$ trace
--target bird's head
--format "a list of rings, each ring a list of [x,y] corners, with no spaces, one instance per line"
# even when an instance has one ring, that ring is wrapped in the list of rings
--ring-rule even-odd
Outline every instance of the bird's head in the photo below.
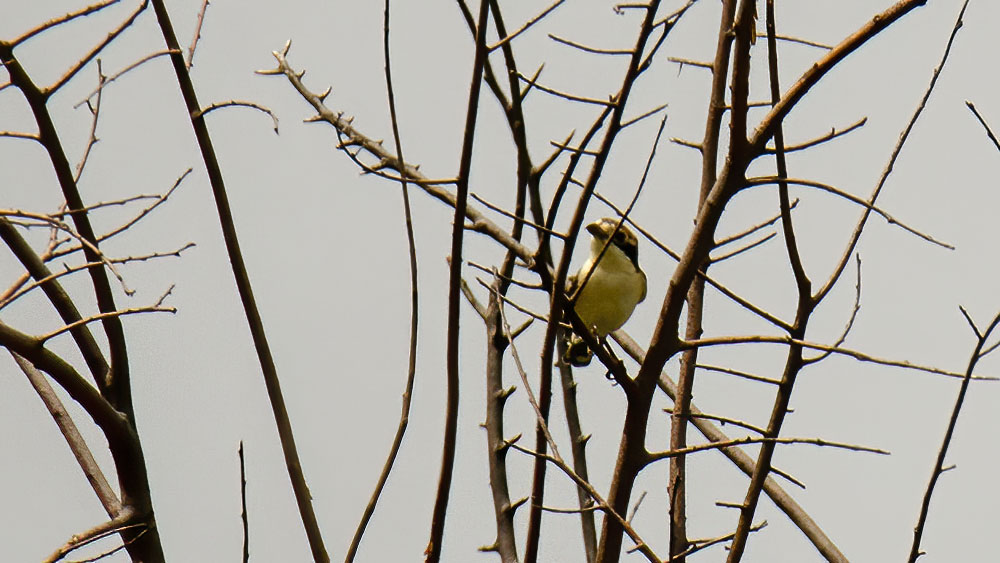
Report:
[[[628,227],[623,224],[616,230],[619,220],[606,217],[587,225],[586,229],[594,238],[595,248],[599,251],[610,238],[611,243],[625,254],[638,269],[638,240],[635,234]]]

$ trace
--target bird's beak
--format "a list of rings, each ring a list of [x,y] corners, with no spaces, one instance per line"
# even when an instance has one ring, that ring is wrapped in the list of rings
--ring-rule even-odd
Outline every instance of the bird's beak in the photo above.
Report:
[[[604,230],[600,222],[594,222],[586,226],[586,230],[592,235],[597,238],[606,239],[608,235]]]

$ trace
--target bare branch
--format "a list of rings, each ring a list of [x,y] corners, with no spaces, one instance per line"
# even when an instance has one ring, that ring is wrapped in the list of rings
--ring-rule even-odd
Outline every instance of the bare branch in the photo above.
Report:
[[[707,338],[681,342],[681,349],[696,347],[757,343],[764,343],[801,346],[805,348],[831,352],[835,354],[851,357],[859,361],[894,367],[957,378],[963,378],[964,374],[930,366],[912,363],[904,360],[894,360],[876,357],[865,353],[850,349],[801,340],[783,336],[752,335],[746,336]],[[984,377],[972,377],[978,380],[1000,380],[996,377]]]
[[[866,209],[866,214],[873,212],[881,216],[891,225],[895,225],[928,242],[946,249],[954,250],[954,246],[948,243],[940,241],[933,237],[905,224],[872,203],[838,188],[821,182],[797,178],[763,177],[756,177],[747,179],[747,186],[755,186],[771,184],[780,184],[780,182],[808,187],[816,188],[841,197]]]
[[[711,71],[715,70],[714,69],[714,65],[712,63],[676,57],[668,57],[668,61],[672,62],[677,63],[683,68],[685,66],[692,66],[707,69]]]
[[[914,536],[908,560],[909,563],[914,563],[921,554],[920,544],[929,509],[931,498],[937,481],[941,474],[948,469],[944,463],[954,432],[969,384],[978,361],[983,355],[981,351],[987,339],[1000,323],[1000,314],[997,314],[981,336],[977,337],[977,342],[968,362],[966,371],[959,390],[932,472],[922,503],[918,521],[914,529]],[[968,1],[963,4],[963,13]],[[961,22],[961,14],[958,21]]]
[[[195,29],[191,43],[188,49],[188,56],[186,62],[186,66],[189,70],[193,65],[193,60],[197,46],[200,37],[205,15],[209,4],[209,0],[203,0],[202,5],[197,17]],[[242,459],[242,452],[241,454],[241,461]]]
[[[628,49],[603,49],[592,47],[563,38],[549,32],[548,37],[557,42],[580,50],[588,53],[610,55],[625,55],[627,56],[632,54],[632,50]]]
[[[113,30],[99,43],[80,59],[55,82],[49,86],[42,89],[41,92],[43,97],[47,98],[57,91],[109,44],[128,28],[148,6],[148,0],[142,0],[138,7],[119,26]]]
[[[709,258],[706,264],[714,264],[734,257],[738,255],[751,250],[767,242],[777,235],[773,232],[753,242],[719,255]]]
[[[242,563],[249,563],[249,531],[246,490],[247,487],[245,467],[244,445],[241,439],[238,450],[238,455],[240,467],[240,489],[243,550]]]
[[[774,37],[776,40],[799,44],[823,49],[828,51],[833,49],[833,46],[801,38],[778,34],[775,34]],[[768,38],[768,33],[756,32],[756,38]]]
[[[253,292],[246,265],[241,251],[226,187],[206,122],[203,118],[192,118],[191,123],[208,175],[228,257],[263,377],[283,454],[298,509],[313,557],[317,561],[329,561],[296,446],[277,371]],[[152,0],[157,22],[166,45],[171,51],[170,58],[189,117],[201,108],[169,15],[164,0]]]
[[[121,70],[105,78],[99,83],[98,87],[93,90],[80,101],[76,103],[73,107],[75,109],[87,103],[94,96],[98,94],[108,85],[124,75],[145,63],[157,58],[169,55],[178,54],[181,52],[176,50],[166,49],[149,54],[128,65]]]
[[[46,283],[59,278],[95,267],[103,266],[105,262],[88,262],[72,266],[68,266],[58,272],[50,274],[26,285],[19,283],[0,295],[0,311],[4,308],[25,294],[39,287],[43,287]],[[175,250],[167,252],[157,252],[141,255],[109,259],[110,263],[121,264],[132,262],[141,262],[168,257],[180,257],[184,251],[196,246],[192,241]]]
[[[718,449],[726,447],[760,443],[787,444],[805,444],[849,450],[884,455],[890,455],[888,451],[876,448],[853,444],[829,441],[816,438],[808,438],[768,437],[764,436],[756,437],[747,436],[743,438],[733,439],[726,442],[715,442],[673,450],[649,453],[649,461],[656,461],[703,451]]]
[[[96,101],[92,106],[88,101],[88,108],[92,114],[91,126],[89,131],[88,140],[84,152],[79,161],[75,169],[74,182],[78,183],[81,177],[93,147],[98,141],[96,134],[101,104],[101,96],[98,94]],[[102,86],[106,78],[103,73],[101,60],[97,59],[97,64],[98,84]]]
[[[58,335],[68,332],[80,326],[93,322],[110,318],[119,318],[123,316],[135,314],[155,312],[163,312],[176,313],[176,308],[172,307],[163,307],[159,305],[131,308],[105,313],[100,313],[63,326],[37,338],[43,343]]]
[[[983,127],[987,135],[997,149],[1000,150],[1000,141],[982,116],[971,101],[965,101],[966,105],[972,112]]]
[[[562,4],[563,4],[565,0],[556,0],[556,1],[534,17],[526,22],[522,27],[512,33],[511,33],[496,43],[488,46],[487,49],[491,52],[505,45],[537,23]]]
[[[784,146],[785,153],[800,151],[825,143],[837,138],[848,134],[864,126],[868,121],[866,116],[853,124],[843,129],[831,128],[830,132],[822,136],[798,144]],[[775,151],[773,147],[766,147],[762,154],[773,154]]]
[[[278,118],[270,109],[265,106],[250,101],[238,100],[233,99],[226,101],[213,103],[208,106],[197,111],[192,114],[192,119],[197,119],[217,109],[225,107],[236,106],[248,107],[259,111],[265,113],[270,116],[273,122],[273,128],[276,134],[278,134]]]
[[[861,288],[862,279],[861,274],[861,262],[860,255],[856,256],[857,269],[855,293],[855,299],[849,319],[840,335],[833,345],[834,348],[839,347],[843,344],[853,327],[858,313],[860,310]],[[803,358],[803,364],[807,365],[821,361],[830,355],[832,351],[826,351],[813,358]]]
[[[311,92],[301,81],[300,74],[292,69],[287,62],[286,57],[290,45],[290,41],[281,52],[274,50],[273,54],[278,62],[278,68],[268,71],[258,71],[258,74],[277,74],[284,75],[303,98],[310,103],[317,112],[317,117],[331,125],[351,143],[357,144],[387,166],[392,168],[421,187],[426,193],[452,207],[456,206],[456,195],[438,186],[441,182],[428,182],[429,178],[422,174],[417,167],[408,163],[400,163],[393,154],[381,145],[352,126],[351,120],[327,108],[322,100],[326,97]],[[485,234],[507,248],[514,251],[518,257],[529,264],[533,264],[533,252],[511,236],[473,207],[467,207],[465,216],[472,224],[472,231]]]
[[[524,82],[530,87],[535,88],[551,95],[571,101],[608,107],[614,107],[616,103],[613,96],[606,100],[575,95],[557,90],[540,84],[536,79],[527,77],[519,73],[518,78]]]
[[[111,487],[85,441],[62,402],[42,373],[30,362],[18,354],[10,352],[14,359],[23,372],[50,413],[91,486],[110,517],[114,518],[122,513],[123,507],[120,500]]]
[[[29,133],[17,131],[0,131],[0,137],[14,138],[19,139],[32,140],[37,142],[41,142],[40,138],[37,134],[33,133]]]
[[[50,20],[24,33],[10,42],[11,46],[16,46],[24,42],[40,33],[82,16],[86,16],[118,3],[121,0],[105,0],[88,6],[81,9]]]
[[[781,219],[781,215],[780,212],[767,220],[750,227],[740,232],[721,239],[715,242],[715,248],[718,248],[741,239],[754,233],[775,223]],[[790,209],[794,209],[798,204],[799,200],[797,199],[792,201],[789,207]]]
[[[71,552],[105,537],[130,529],[143,529],[142,534],[147,526],[145,523],[133,523],[137,515],[130,509],[126,509],[110,520],[96,526],[80,534],[75,535],[66,543],[49,556],[43,563],[55,563],[62,559]],[[101,555],[103,557],[123,548],[125,545],[116,547],[112,552]],[[94,561],[94,559],[88,559],[85,561]],[[82,560],[75,563],[83,563]]]

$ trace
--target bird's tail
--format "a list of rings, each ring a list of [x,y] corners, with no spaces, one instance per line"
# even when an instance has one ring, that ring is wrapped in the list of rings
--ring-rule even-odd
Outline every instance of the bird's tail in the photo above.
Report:
[[[562,359],[564,363],[577,367],[583,367],[590,364],[593,356],[593,352],[585,342],[576,335],[572,335],[569,340],[564,354]]]

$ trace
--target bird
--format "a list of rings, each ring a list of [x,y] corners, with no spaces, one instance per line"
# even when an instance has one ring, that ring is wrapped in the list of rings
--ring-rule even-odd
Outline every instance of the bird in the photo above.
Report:
[[[580,269],[567,280],[567,294],[574,303],[574,309],[579,317],[599,341],[625,324],[632,314],[636,306],[645,299],[647,291],[647,279],[638,262],[638,239],[630,229],[613,218],[603,218],[586,226],[586,230],[592,235],[590,254]],[[569,337],[563,359],[565,363],[578,367],[587,366],[591,361],[594,353],[578,334],[574,334]]]

